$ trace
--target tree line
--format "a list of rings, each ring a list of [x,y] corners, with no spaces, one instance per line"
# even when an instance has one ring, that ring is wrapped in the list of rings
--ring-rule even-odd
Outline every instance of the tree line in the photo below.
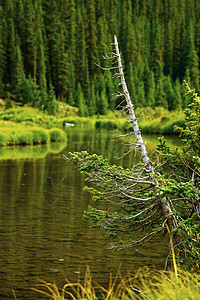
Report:
[[[115,83],[112,78],[111,72],[107,72],[106,77],[96,65],[96,63],[106,66],[107,62],[102,56],[112,52],[113,35],[117,35],[122,53],[128,87],[135,107],[160,106],[170,110],[181,109],[187,107],[189,101],[182,90],[181,84],[184,79],[199,92],[200,23],[200,2],[196,0],[128,0],[124,1],[120,0],[25,0],[0,0],[0,96],[6,98],[9,93],[15,102],[30,103],[52,114],[55,109],[55,99],[59,100],[78,107],[80,115],[106,114],[108,109],[113,110],[120,103],[120,99],[113,100],[113,95]]]

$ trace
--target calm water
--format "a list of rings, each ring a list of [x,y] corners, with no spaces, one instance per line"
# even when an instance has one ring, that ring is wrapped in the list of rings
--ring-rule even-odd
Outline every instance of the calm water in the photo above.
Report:
[[[78,272],[84,273],[88,264],[96,280],[101,284],[108,283],[109,272],[115,274],[121,262],[124,275],[129,268],[133,271],[141,266],[147,265],[152,267],[163,268],[169,248],[166,238],[162,237],[158,240],[154,240],[137,251],[127,250],[113,252],[105,247],[110,241],[101,230],[95,230],[89,229],[89,224],[82,219],[83,212],[91,202],[91,198],[89,194],[81,190],[84,185],[83,177],[71,162],[63,160],[62,154],[66,155],[70,151],[86,150],[91,153],[102,154],[114,163],[130,166],[133,161],[137,159],[134,152],[125,157],[118,159],[128,149],[126,145],[122,145],[121,141],[107,132],[100,132],[85,128],[67,128],[68,140],[67,146],[59,153],[49,153],[45,147],[30,147],[1,150],[0,155],[4,159],[0,161],[0,286],[0,299],[13,299],[12,289],[14,289],[18,299],[43,299],[39,295],[29,289],[41,279],[58,283],[61,287],[66,277],[72,281],[77,281]],[[157,136],[145,137],[150,153],[154,149]],[[176,138],[170,137],[170,144],[176,143]],[[27,158],[26,151],[32,153],[31,158]],[[52,152],[59,152],[59,148],[51,151]],[[19,156],[21,159],[12,159]]]

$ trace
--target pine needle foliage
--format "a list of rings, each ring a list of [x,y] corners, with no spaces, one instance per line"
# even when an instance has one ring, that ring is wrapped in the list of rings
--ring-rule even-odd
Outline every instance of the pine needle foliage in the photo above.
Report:
[[[186,82],[188,93],[193,97],[193,101],[188,107],[185,112],[185,127],[176,128],[179,132],[184,144],[181,150],[172,149],[168,146],[163,138],[159,138],[159,143],[153,162],[155,173],[150,176],[154,176],[157,187],[150,178],[148,172],[142,163],[135,165],[130,169],[125,169],[121,166],[111,165],[101,156],[95,154],[91,155],[86,152],[74,153],[69,154],[71,159],[80,169],[90,183],[85,189],[93,195],[93,200],[98,203],[95,208],[91,207],[85,212],[84,217],[91,222],[93,227],[102,228],[110,235],[117,237],[117,240],[109,245],[110,249],[129,247],[135,247],[149,241],[157,234],[165,231],[165,218],[162,211],[160,199],[166,198],[170,201],[171,208],[177,224],[172,232],[172,237],[177,234],[180,236],[180,244],[176,244],[174,250],[177,255],[178,263],[186,269],[193,270],[199,269],[200,254],[199,250],[200,246],[200,216],[199,212],[200,182],[200,159],[199,155],[200,143],[200,124],[199,120],[200,112],[200,103],[199,96],[189,88]],[[142,236],[139,240],[134,240],[134,231],[142,231]]]

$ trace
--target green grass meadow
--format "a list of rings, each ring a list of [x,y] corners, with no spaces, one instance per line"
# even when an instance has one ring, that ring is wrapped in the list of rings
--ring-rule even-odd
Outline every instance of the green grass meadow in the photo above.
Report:
[[[65,132],[61,129],[57,128],[48,129],[32,125],[31,126],[26,124],[11,122],[13,121],[0,121],[0,129],[1,127],[0,136],[0,146],[13,145],[28,145],[47,144],[51,142],[61,141],[65,141],[66,140],[66,136]]]

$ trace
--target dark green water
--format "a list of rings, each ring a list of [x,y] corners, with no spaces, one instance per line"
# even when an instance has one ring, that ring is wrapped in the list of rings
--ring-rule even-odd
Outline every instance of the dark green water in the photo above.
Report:
[[[120,139],[116,139],[115,135],[107,132],[100,132],[85,128],[67,128],[68,140],[67,146],[59,153],[48,153],[45,147],[32,147],[7,149],[7,157],[5,148],[0,155],[3,159],[0,163],[0,299],[13,299],[12,290],[13,288],[18,299],[43,299],[39,295],[29,289],[41,279],[57,283],[62,287],[66,277],[72,281],[77,281],[78,272],[84,273],[88,264],[95,280],[101,284],[108,284],[109,273],[111,272],[115,275],[120,264],[123,275],[128,269],[133,271],[142,266],[147,265],[151,267],[164,268],[165,260],[169,250],[167,239],[162,237],[144,246],[137,251],[127,250],[116,252],[106,249],[109,240],[102,231],[89,229],[89,224],[82,219],[83,212],[91,202],[91,198],[89,194],[81,190],[84,185],[83,177],[71,162],[63,160],[62,154],[66,155],[70,151],[86,150],[91,153],[102,154],[114,163],[130,166],[136,158],[134,151],[124,158],[116,159],[129,149],[122,144]],[[157,142],[157,136],[144,137],[151,153]],[[177,138],[169,137],[170,144],[176,144]],[[36,154],[29,156],[33,158],[24,158],[22,152],[27,157],[27,151]],[[20,152],[20,159],[16,159],[17,155],[16,151]],[[50,152],[58,152],[60,148],[56,150]]]

